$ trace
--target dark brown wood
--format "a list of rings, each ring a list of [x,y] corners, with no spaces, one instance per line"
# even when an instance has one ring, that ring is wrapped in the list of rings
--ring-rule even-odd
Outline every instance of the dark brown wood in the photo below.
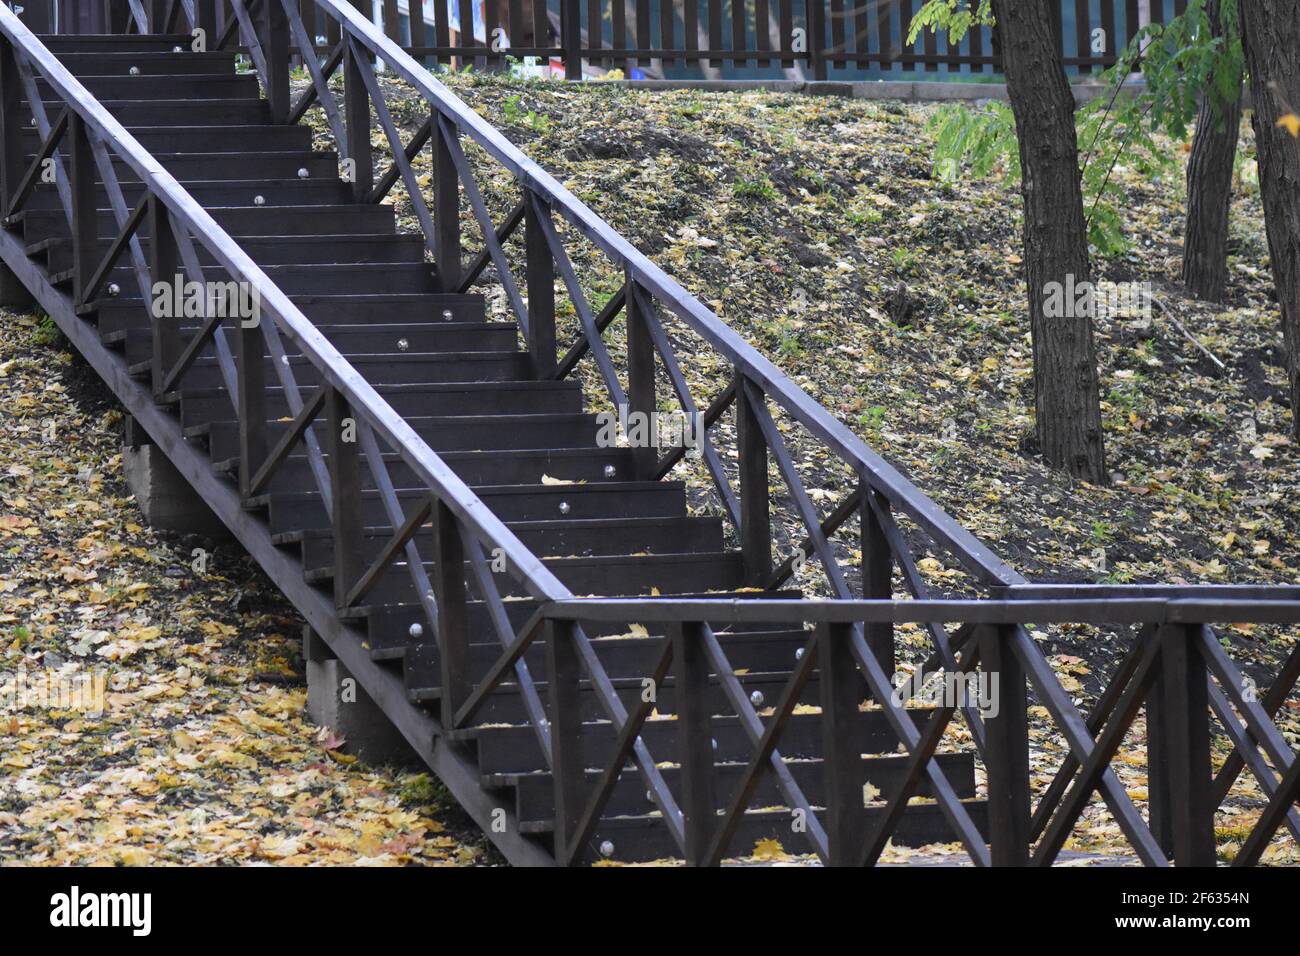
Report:
[[[575,648],[576,626],[572,622],[550,621],[546,624],[552,748],[551,767],[555,790],[555,816],[554,837],[556,858],[563,865],[573,862],[583,848],[572,842],[586,799],[585,763],[582,751],[582,727],[580,695],[581,665]]]
[[[859,706],[868,696],[867,686],[856,668],[851,649],[849,625],[822,623],[817,628],[818,658],[821,694],[824,766],[827,800],[826,820],[829,866],[853,866],[859,862],[868,827],[865,804],[866,764],[862,761],[857,738],[849,728],[857,719]]]
[[[471,681],[468,663],[470,637],[467,610],[468,597],[464,572],[465,548],[455,516],[443,502],[437,502],[433,510],[433,559],[435,565],[433,579],[438,618],[437,635],[441,668],[441,706],[443,722],[449,726],[454,723],[456,713],[467,700],[471,691]]]
[[[1168,859],[1173,857],[1173,804],[1183,796],[1172,789],[1169,756],[1169,724],[1164,669],[1158,667],[1147,693],[1145,709],[1146,723],[1148,774],[1148,826]],[[1145,640],[1158,640],[1157,634],[1153,630],[1145,636]]]
[[[748,391],[743,387],[744,375],[737,369],[735,376],[738,383],[736,405],[737,452],[739,465],[739,500],[741,511],[740,541],[745,563],[746,580],[752,585],[760,585],[768,579],[772,570],[772,541],[768,473],[768,448]]]
[[[1169,789],[1172,795],[1171,823],[1174,861],[1179,867],[1215,865],[1214,805],[1212,801],[1209,719],[1206,672],[1197,644],[1197,625],[1167,626],[1161,628],[1158,635],[1165,697],[1164,731],[1168,738],[1167,753]]]
[[[717,802],[714,778],[714,747],[710,713],[705,702],[709,681],[709,663],[701,624],[696,621],[670,624],[667,633],[673,648],[676,679],[675,691],[678,710],[678,752],[682,770],[682,809],[684,817],[687,863],[697,866],[706,864],[708,852],[717,823]]]
[[[990,855],[993,866],[1023,866],[1029,863],[1030,825],[1029,757],[1026,681],[1025,674],[1010,646],[1014,635],[1010,629],[986,625],[981,628],[979,638],[981,669],[987,681],[989,700],[980,702],[985,714],[986,739],[984,751],[987,776]]]
[[[154,283],[166,283],[168,287],[182,280],[179,251],[167,207],[155,197],[150,204],[149,216],[150,232],[150,276]],[[173,366],[180,352],[179,331],[179,318],[152,318],[152,374],[156,396],[162,394],[165,373]],[[83,240],[88,247],[94,247],[94,220],[92,216],[86,230],[89,234]],[[73,128],[80,124],[74,120]],[[95,205],[90,201],[92,212]]]
[[[627,371],[627,414],[645,415],[647,421],[653,421],[651,416],[657,409],[656,382],[656,350],[650,330],[652,305],[631,274],[625,279],[628,292],[626,309]],[[652,435],[646,435],[647,442],[633,449],[638,480],[652,480],[656,467],[658,450]]]
[[[891,599],[893,594],[892,583],[895,562],[892,550],[877,512],[888,512],[888,502],[878,496],[864,479],[859,481],[858,494],[858,512],[860,520],[860,539],[862,586],[862,598],[870,600]],[[895,668],[894,653],[894,626],[887,622],[875,622],[866,626],[865,638],[886,673],[893,673]]]
[[[370,101],[363,72],[371,70],[370,63],[358,56],[355,45],[348,44],[344,52],[343,64],[344,74],[344,111],[347,141],[345,155],[353,163],[351,188],[354,196],[358,202],[367,199],[374,187],[374,161],[370,138]]]
[[[432,138],[434,185],[434,219],[437,232],[437,247],[436,266],[441,287],[445,292],[460,288],[461,262],[460,188],[458,175],[446,138],[456,135],[454,129],[448,129],[439,124],[435,115],[433,121],[437,130]]]
[[[536,374],[541,379],[555,378],[557,365],[555,319],[555,268],[539,218],[550,214],[530,192],[525,199],[525,234],[526,280],[528,294],[529,332],[528,347]]]
[[[264,78],[264,91],[270,110],[271,123],[287,123],[291,106],[289,46],[290,36],[288,21],[283,2],[279,0],[261,0],[256,11],[256,23],[260,45],[267,62],[267,74]]]
[[[337,606],[345,608],[347,594],[363,570],[361,544],[363,529],[361,511],[354,505],[361,495],[360,456],[356,437],[357,425],[347,398],[336,389],[329,388],[325,397],[325,410],[328,432],[329,473],[334,562],[334,593]]]

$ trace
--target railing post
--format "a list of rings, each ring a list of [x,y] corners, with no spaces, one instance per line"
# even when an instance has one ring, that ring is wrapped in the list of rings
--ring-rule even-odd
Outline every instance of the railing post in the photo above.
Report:
[[[551,763],[554,791],[554,850],[557,861],[563,866],[572,863],[582,848],[570,844],[585,806],[587,788],[582,743],[582,722],[580,689],[581,665],[575,644],[576,622],[551,620],[546,625],[550,707]]]
[[[206,48],[211,49],[217,38],[217,0],[195,0],[195,27],[204,31]]]
[[[266,416],[264,337],[260,324],[249,326],[241,321],[238,333],[238,364],[237,369],[238,391],[240,462],[239,475],[242,498],[251,497],[253,478],[266,459],[267,448],[265,428]]]
[[[876,508],[887,512],[890,507],[888,500],[877,494],[863,476],[859,478],[860,504],[860,548],[862,556],[862,597],[869,600],[888,600],[892,598],[892,575],[895,563],[891,548]],[[895,671],[895,629],[892,621],[868,622],[865,626],[865,639],[885,673],[892,675]]]
[[[655,350],[649,327],[650,317],[644,313],[642,293],[630,271],[625,276],[625,301],[628,377],[627,399],[629,408],[618,410],[619,414],[635,415],[639,418],[644,417],[644,426],[641,430],[643,441],[633,447],[633,457],[636,476],[639,480],[650,480],[656,467],[658,454],[657,435],[653,414],[656,410]],[[624,431],[629,434],[632,426],[624,424]]]
[[[23,142],[24,129],[22,115],[23,94],[16,53],[11,43],[4,39],[0,44],[0,132],[3,161],[0,165],[0,213],[9,214],[12,201],[23,175],[25,149]]]
[[[713,735],[709,702],[709,662],[704,642],[703,626],[698,622],[671,622],[667,628],[667,639],[672,641],[676,678],[674,692],[678,726],[678,748],[687,863],[694,866],[704,865],[718,821],[714,776]]]
[[[153,34],[165,33],[167,28],[166,19],[170,4],[170,0],[149,0],[146,12],[149,30]]]
[[[453,512],[441,501],[435,501],[432,518],[434,540],[433,554],[435,566],[433,580],[438,619],[437,638],[441,677],[440,701],[443,725],[448,728],[453,727],[455,714],[471,693],[467,598],[465,571],[465,549],[458,522]]]
[[[343,608],[349,590],[364,571],[363,530],[363,514],[361,506],[360,456],[356,436],[357,426],[346,397],[335,388],[327,386],[325,409],[328,440],[331,509],[334,561],[334,588],[336,605]]]
[[[995,866],[1028,866],[1031,831],[1026,675],[1011,646],[1011,629],[1005,626],[981,625],[979,637],[980,664],[986,681],[979,705],[984,711],[986,732],[985,761],[987,774],[988,818],[991,863]]]
[[[529,329],[529,348],[536,376],[541,379],[553,378],[556,372],[555,291],[555,265],[541,226],[541,217],[549,215],[549,211],[535,194],[525,188],[525,242]]]
[[[1196,629],[1201,625],[1163,625],[1159,632],[1161,664],[1164,687],[1164,728],[1167,738],[1168,785],[1172,795],[1170,819],[1175,864],[1179,867],[1216,865],[1216,852],[1210,744],[1208,682],[1206,667],[1196,643]]]
[[[581,0],[562,0],[562,6],[561,41],[564,48],[565,76],[567,80],[583,80],[581,48]]]
[[[442,292],[454,292],[458,290],[462,271],[461,258],[460,196],[458,174],[446,141],[448,130],[436,110],[433,115],[433,134],[431,138],[434,181],[434,204],[433,215],[437,234],[436,251],[436,264]],[[449,135],[456,135],[453,128]]]
[[[856,866],[868,833],[868,821],[863,792],[867,779],[863,750],[859,706],[868,695],[866,684],[851,653],[852,625],[821,622],[817,628],[817,662],[820,672],[826,819],[828,861],[830,866]]]
[[[738,367],[735,371],[736,391],[736,419],[739,469],[740,541],[747,585],[763,587],[772,571],[770,506],[768,480],[768,449],[760,426],[751,406],[744,374]]]
[[[72,213],[71,229],[74,279],[74,299],[78,305],[84,304],[88,282],[97,263],[97,231],[96,172],[89,131],[81,117],[72,111],[69,116],[68,141],[69,162],[67,168],[71,181],[70,186]]]
[[[827,0],[807,0],[808,21],[807,25],[808,31],[807,46],[810,70],[814,80],[823,81],[828,78],[827,63],[825,58],[826,10]],[[907,28],[905,24],[903,28],[905,33]]]
[[[153,284],[183,282],[178,248],[167,207],[154,195],[149,202],[148,219],[150,231],[150,275]],[[180,356],[179,318],[156,317],[151,314],[153,387],[156,396],[161,396],[165,377]],[[146,302],[144,306],[152,312],[152,302]],[[74,172],[74,195],[76,189]]]
[[[262,0],[257,9],[256,27],[268,70],[266,94],[270,111],[271,123],[286,124],[291,106],[289,78],[289,35],[288,20],[282,3],[278,0]]]
[[[346,46],[344,57],[344,106],[347,143],[346,155],[353,161],[353,195],[356,202],[366,202],[374,186],[374,166],[370,138],[370,106],[367,88],[359,71],[371,68],[367,62],[357,56],[355,44],[349,42]]]
[[[1148,819],[1150,831],[1169,859],[1173,854],[1172,805],[1174,796],[1170,788],[1168,737],[1165,679],[1162,667],[1157,669],[1148,689],[1145,709],[1146,713],[1148,776]],[[1159,634],[1154,632],[1147,635],[1148,639],[1159,640]]]

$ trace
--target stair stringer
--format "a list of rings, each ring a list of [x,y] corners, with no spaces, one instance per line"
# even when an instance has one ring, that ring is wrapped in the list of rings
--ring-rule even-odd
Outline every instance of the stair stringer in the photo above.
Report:
[[[21,240],[8,230],[0,229],[0,257],[114,394],[126,412],[133,417],[326,644],[510,863],[525,866],[554,866],[556,860],[540,842],[521,833],[510,802],[497,799],[482,787],[477,765],[465,748],[446,737],[438,720],[408,701],[402,678],[378,666],[362,648],[363,635],[340,620],[331,597],[304,581],[301,563],[273,544],[265,524],[243,508],[237,489],[216,475],[207,456],[184,439],[179,420],[157,405],[151,390],[130,377],[125,360],[104,346],[92,325],[76,315],[71,298],[51,285],[44,269],[27,257]]]

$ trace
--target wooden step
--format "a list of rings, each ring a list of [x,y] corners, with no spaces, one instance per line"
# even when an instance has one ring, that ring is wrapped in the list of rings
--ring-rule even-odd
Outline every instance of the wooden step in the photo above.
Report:
[[[378,386],[377,391],[400,415],[413,415],[434,408],[453,414],[480,412],[488,414],[536,413],[576,413],[582,409],[582,393],[577,383],[521,381]],[[185,389],[179,397],[183,428],[190,429],[213,421],[231,419],[233,411],[224,388]],[[267,389],[266,409],[269,416],[279,419],[290,415],[282,388]],[[303,453],[294,453],[286,462],[287,473],[297,473],[296,462],[306,462]],[[408,467],[393,471],[394,480],[399,482],[398,475],[413,475]],[[580,476],[561,474],[553,477],[577,480],[593,476],[584,473]],[[216,460],[217,468],[229,467],[224,461]],[[540,472],[531,477],[540,482]],[[398,462],[391,455],[384,460]],[[413,482],[399,481],[404,487]]]
[[[237,74],[231,71],[214,74],[194,74],[190,73],[167,75],[147,74],[129,75],[129,65],[123,74],[105,75],[84,74],[79,77],[80,81],[93,97],[107,104],[117,101],[167,101],[248,100],[256,103],[260,94],[258,79],[254,74]],[[37,85],[42,101],[56,100],[57,95],[47,81],[38,77]]]
[[[192,52],[187,46],[183,52],[156,49],[144,51],[118,51],[111,48],[92,52],[61,53],[58,58],[64,67],[76,77],[130,76],[133,67],[142,76],[213,75],[234,74],[236,52],[224,51]]]
[[[547,557],[543,562],[562,583],[576,594],[606,594],[614,592],[642,595],[651,593],[670,594],[698,591],[731,591],[743,582],[743,565],[739,553],[720,552],[637,554]],[[406,563],[402,561],[390,567],[367,596],[367,601],[389,603],[415,600],[417,595]],[[523,585],[503,570],[493,576],[499,597],[523,597],[528,594]],[[335,569],[330,565],[308,569],[304,574],[308,582],[331,587]],[[436,568],[427,560],[424,565],[425,575],[431,578]],[[472,594],[479,596],[477,585],[472,584]],[[425,555],[430,553],[426,539]]]
[[[407,416],[406,423],[435,451],[501,451],[550,448],[595,448],[599,427],[595,414],[572,414],[429,416]],[[207,437],[210,454],[214,460],[222,460],[239,455],[239,423],[232,420],[199,426],[185,433],[188,438]],[[272,421],[264,426],[269,448],[290,428],[287,423]],[[318,420],[312,427],[323,444],[328,436],[328,425]]]
[[[658,518],[619,518],[570,521],[510,522],[507,527],[532,551],[541,556],[584,556],[646,553],[659,554],[722,550],[722,526],[720,518],[691,516],[673,519]],[[332,536],[323,530],[304,534],[287,536],[276,543],[296,543],[301,545],[303,566],[308,572],[332,567],[334,553]],[[361,554],[366,562],[374,561],[393,534],[391,527],[371,527],[364,530]]]
[[[531,372],[531,360],[526,352],[464,352],[458,353],[371,355],[358,355],[348,361],[372,384],[390,384],[417,381],[429,383],[518,381],[528,378]],[[213,387],[223,382],[213,358],[199,358],[183,378],[183,387]],[[289,358],[289,365],[300,388],[308,388],[319,383],[320,374],[306,358]],[[266,381],[277,381],[276,371],[267,360]],[[144,376],[149,374],[150,368],[131,366],[132,374]]]
[[[394,208],[388,205],[308,204],[296,205],[289,217],[281,208],[265,206],[260,207],[245,203],[237,206],[204,205],[208,212],[221,227],[234,237],[294,235],[346,235],[392,233],[396,229]],[[50,238],[70,238],[70,231],[63,209],[51,207],[39,209],[25,208],[13,217],[13,221],[22,225],[26,242],[30,244]],[[111,240],[118,232],[117,220],[105,202],[97,211],[96,228],[98,237]],[[152,234],[146,220],[139,234],[147,240]],[[241,194],[242,199],[258,194],[254,189]]]
[[[477,495],[502,520],[508,522],[568,518],[573,520],[620,517],[681,517],[685,515],[685,491],[682,482],[611,482],[599,484],[556,486],[547,485],[485,486],[474,489]],[[273,493],[252,500],[254,506],[267,505],[269,532],[279,534],[326,526],[326,516],[316,491]],[[376,493],[366,490],[356,504],[364,523],[374,525],[387,520],[387,516]],[[398,498],[404,509],[412,509],[428,497],[427,489],[398,489]]]

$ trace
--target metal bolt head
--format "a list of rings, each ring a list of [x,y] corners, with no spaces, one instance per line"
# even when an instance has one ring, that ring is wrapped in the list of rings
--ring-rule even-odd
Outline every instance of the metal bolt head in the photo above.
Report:
[[[184,52],[183,47],[179,45],[173,47],[172,52],[179,53]]]
[[[297,176],[301,179],[305,179],[309,177],[309,172],[307,168],[303,167],[297,170]]]
[[[800,660],[804,653],[804,648],[798,648],[795,652],[795,659]]]
[[[399,351],[407,351],[409,348],[409,341],[405,338],[400,338],[397,343],[397,347]]]
[[[315,39],[316,44],[322,46],[327,43],[327,38],[322,35],[318,35]]]
[[[253,201],[255,206],[265,206],[265,197],[259,194],[255,196]]]
[[[121,290],[119,285],[116,283],[109,283],[106,290],[108,295],[111,297],[115,297],[119,295]]]
[[[558,511],[563,515],[568,515],[571,510],[570,504],[566,501],[562,501],[559,505]]]
[[[718,741],[714,737],[711,741],[712,750],[717,751],[719,748]]]
[[[615,477],[616,470],[615,465],[609,464],[604,467],[603,473],[605,478],[609,479]]]
[[[755,690],[750,696],[750,702],[755,707],[761,707],[765,698],[761,691]]]
[[[140,69],[136,66],[131,66],[129,69],[129,75],[136,76],[140,75]]]
[[[442,312],[442,319],[445,321],[449,321],[453,319],[454,315],[453,311],[449,309],[443,309]]]
[[[612,857],[615,851],[615,847],[612,841],[606,840],[600,844],[599,851],[601,856],[608,859]]]
[[[408,629],[408,633],[411,638],[418,639],[423,635],[423,628],[421,624],[417,622],[413,622]]]

